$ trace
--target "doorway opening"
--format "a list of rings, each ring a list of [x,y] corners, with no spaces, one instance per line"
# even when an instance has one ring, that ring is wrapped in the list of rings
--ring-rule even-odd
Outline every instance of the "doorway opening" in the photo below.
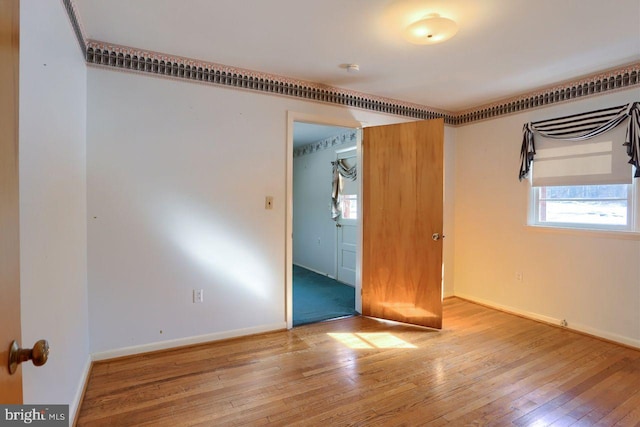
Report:
[[[309,120],[306,116],[304,120],[290,119],[289,136],[287,193],[288,203],[287,228],[288,232],[287,269],[287,326],[290,327],[353,315],[359,312],[359,284],[357,279],[359,268],[359,204],[360,184],[357,175],[360,135],[357,123]],[[339,166],[355,173],[350,177],[345,177],[345,172],[339,170]],[[334,184],[334,174],[338,176],[338,182]]]

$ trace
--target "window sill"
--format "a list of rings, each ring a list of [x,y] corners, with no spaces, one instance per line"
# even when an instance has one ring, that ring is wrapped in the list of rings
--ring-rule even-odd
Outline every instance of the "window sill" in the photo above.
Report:
[[[640,241],[640,232],[636,231],[603,230],[588,229],[582,228],[572,228],[551,226],[531,225],[526,225],[525,228],[534,232],[540,232],[554,234],[584,236],[600,238],[604,238],[624,240],[636,240]]]

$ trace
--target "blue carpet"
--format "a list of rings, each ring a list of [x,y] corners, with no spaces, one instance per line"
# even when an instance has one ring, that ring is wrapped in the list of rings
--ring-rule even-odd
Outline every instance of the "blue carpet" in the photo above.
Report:
[[[338,317],[347,316],[356,314],[355,307],[355,288],[341,283],[326,276],[321,275],[301,267],[293,265],[293,325],[295,326],[322,321]]]

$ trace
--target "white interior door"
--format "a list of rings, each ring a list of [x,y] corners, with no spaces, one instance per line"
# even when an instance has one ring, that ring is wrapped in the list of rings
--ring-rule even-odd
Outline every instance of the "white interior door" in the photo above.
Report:
[[[357,250],[358,238],[358,218],[359,186],[358,179],[355,180],[343,179],[341,203],[341,216],[336,220],[337,244],[337,280],[355,287],[356,279]],[[338,151],[336,158],[345,160],[349,165],[355,164],[357,159],[356,147]]]

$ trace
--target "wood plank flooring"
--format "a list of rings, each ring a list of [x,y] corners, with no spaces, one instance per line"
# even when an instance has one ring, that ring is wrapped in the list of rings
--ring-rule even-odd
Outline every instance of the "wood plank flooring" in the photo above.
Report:
[[[167,426],[291,426],[443,426],[489,425],[544,426],[640,426],[640,352],[480,306],[453,297],[444,302],[444,328],[440,332],[359,317],[303,326],[290,330],[97,363],[93,367],[77,423],[81,426],[117,426],[140,425]]]

